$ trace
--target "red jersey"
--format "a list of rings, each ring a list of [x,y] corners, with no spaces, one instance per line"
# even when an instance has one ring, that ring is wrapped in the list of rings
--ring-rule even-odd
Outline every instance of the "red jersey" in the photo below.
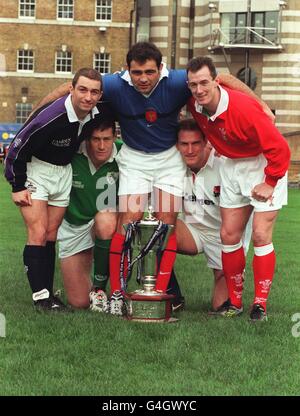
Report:
[[[260,105],[252,98],[240,92],[222,87],[228,95],[229,99],[228,106],[215,119],[212,115],[211,119],[205,114],[198,112],[195,107],[195,99],[191,97],[188,103],[188,108],[199,125],[201,129],[213,146],[219,153],[231,159],[253,157],[263,153],[267,161],[265,169],[265,182],[274,187],[279,179],[283,177],[288,169],[290,157],[290,151],[287,142],[263,111]]]

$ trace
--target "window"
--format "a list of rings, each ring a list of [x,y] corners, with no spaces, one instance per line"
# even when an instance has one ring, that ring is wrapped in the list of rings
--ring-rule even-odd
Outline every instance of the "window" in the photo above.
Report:
[[[110,0],[96,0],[96,20],[104,20],[111,21],[112,19],[112,1]]]
[[[72,73],[72,54],[73,53],[69,52],[58,51],[56,54],[56,73],[62,73],[60,72],[67,73]]]
[[[276,42],[277,38],[278,20],[279,16],[278,15],[278,11],[269,11],[267,12],[253,12],[251,16],[252,20],[252,25],[255,31],[259,35],[252,34],[251,43],[259,44],[258,43],[264,44],[268,43],[267,39],[272,42]]]
[[[247,27],[247,12],[233,13],[223,13],[221,16],[221,23],[222,37],[221,41],[224,43],[237,44],[251,43],[252,44],[270,44],[270,42],[276,42],[278,29],[278,11],[268,11],[264,12],[251,12],[251,29]]]
[[[21,123],[21,124],[25,123],[25,122],[32,110],[33,106],[32,104],[26,103],[16,103],[16,123]]]
[[[95,69],[102,74],[110,73],[110,62],[111,64],[110,54],[108,53],[95,53],[94,56],[94,69]]]
[[[74,13],[74,1],[72,0],[58,0],[57,5],[57,18],[60,19],[73,19]]]
[[[246,32],[245,27],[247,26],[246,22],[247,22],[247,13],[223,13],[221,17],[221,25],[223,36],[222,42],[226,43],[235,44],[246,43]]]
[[[35,0],[19,0],[19,17],[25,17],[34,18],[35,16]]]
[[[23,50],[18,50],[18,54],[17,71],[24,71],[33,72],[34,70],[34,55],[32,50],[28,50],[22,49]]]

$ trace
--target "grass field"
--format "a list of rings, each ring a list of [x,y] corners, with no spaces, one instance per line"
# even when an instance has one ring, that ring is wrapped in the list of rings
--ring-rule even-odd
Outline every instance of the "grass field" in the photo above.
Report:
[[[283,209],[279,217],[274,238],[278,261],[268,306],[269,322],[251,325],[248,321],[248,311],[253,295],[251,265],[252,249],[248,261],[244,300],[245,311],[242,317],[231,320],[207,317],[212,281],[212,277],[202,256],[195,258],[177,256],[176,271],[187,302],[186,310],[180,314],[180,321],[175,324],[149,324],[135,323],[86,311],[69,314],[46,315],[35,312],[31,304],[31,295],[22,264],[22,253],[25,240],[25,231],[18,210],[11,202],[9,186],[4,182],[1,173],[0,184],[0,283],[0,312],[6,317],[6,337],[0,338],[0,395],[50,396],[82,395],[89,396],[193,396],[214,395],[231,396],[300,395],[300,337],[292,337],[292,315],[300,311],[300,287],[299,280],[300,190],[291,190],[289,194],[289,206]],[[56,277],[56,288],[62,288],[58,267]]]

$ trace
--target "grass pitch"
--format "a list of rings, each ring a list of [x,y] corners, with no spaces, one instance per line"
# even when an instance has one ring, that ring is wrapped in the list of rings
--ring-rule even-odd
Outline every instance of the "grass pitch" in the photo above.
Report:
[[[234,319],[213,318],[206,316],[209,308],[213,274],[206,268],[204,257],[177,256],[176,269],[187,303],[185,311],[180,314],[180,322],[173,324],[150,324],[131,322],[87,311],[78,311],[72,314],[39,314],[32,308],[31,295],[22,264],[22,252],[26,237],[20,213],[10,200],[10,189],[1,175],[0,182],[0,283],[0,311],[6,320],[6,337],[0,337],[0,395],[49,396],[94,396],[201,396],[298,395],[300,390],[300,331],[293,331],[298,337],[292,336],[292,315],[300,311],[299,257],[300,211],[300,190],[289,190],[289,206],[284,208],[278,218],[274,239],[277,256],[276,272],[268,304],[269,322],[250,325],[248,318],[248,309],[253,297],[253,285],[251,267],[252,249],[248,257],[244,301],[245,311],[242,317]],[[56,272],[56,288],[62,288],[58,266]]]

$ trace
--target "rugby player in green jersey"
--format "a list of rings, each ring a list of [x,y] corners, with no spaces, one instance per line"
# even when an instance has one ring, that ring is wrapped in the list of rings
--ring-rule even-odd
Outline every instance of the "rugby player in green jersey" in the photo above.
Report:
[[[118,167],[115,158],[121,146],[121,141],[116,141],[115,122],[108,119],[104,121],[98,120],[92,122],[86,137],[79,150],[72,160],[73,178],[70,200],[63,222],[59,229],[58,235],[59,247],[59,255],[65,290],[69,304],[76,308],[89,308],[105,312],[109,312],[109,304],[105,291],[108,275],[108,260],[110,241],[116,227],[117,219],[117,207]],[[90,277],[92,272],[93,256],[94,258],[93,283]]]

